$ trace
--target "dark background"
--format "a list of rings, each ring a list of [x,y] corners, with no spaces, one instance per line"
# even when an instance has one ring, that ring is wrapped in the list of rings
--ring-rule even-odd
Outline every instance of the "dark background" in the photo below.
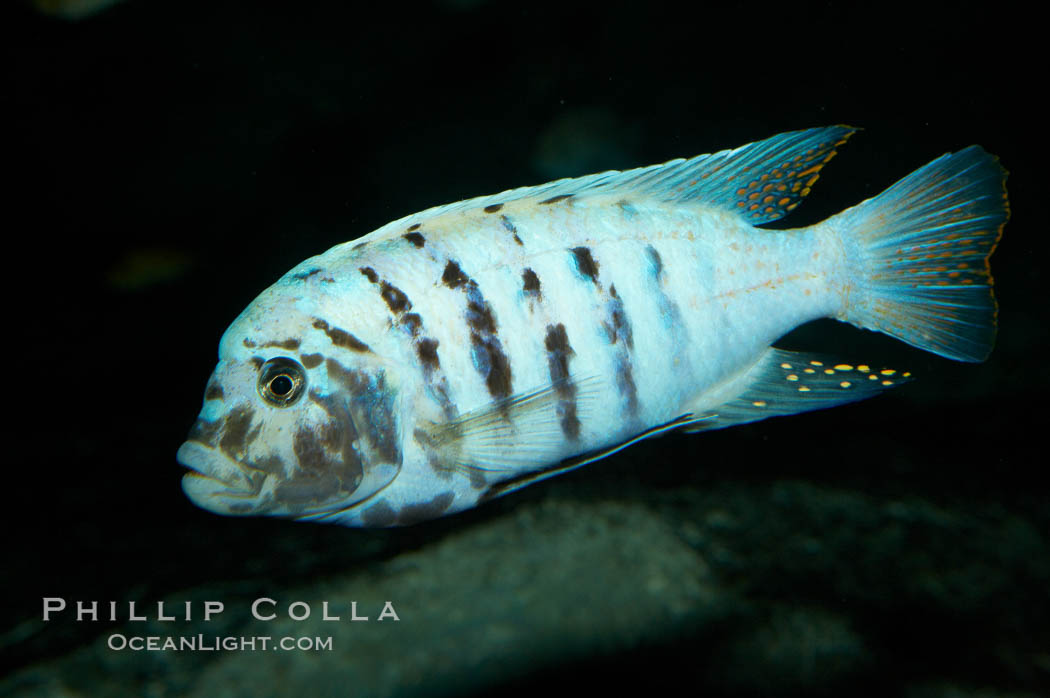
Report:
[[[367,6],[335,2],[274,4],[139,0],[75,22],[47,16],[10,2],[0,10],[4,186],[6,299],[5,554],[0,628],[6,629],[0,672],[54,657],[96,638],[99,627],[34,628],[41,597],[149,599],[211,581],[265,577],[275,584],[370,564],[568,486],[595,498],[626,481],[646,495],[727,480],[762,483],[778,477],[846,485],[868,493],[1000,506],[1046,532],[1049,521],[1042,460],[1047,381],[1043,129],[1030,95],[1041,90],[1041,52],[1027,34],[1034,20],[997,3],[974,9],[824,3],[805,6],[707,5],[504,3],[464,0]],[[836,123],[862,126],[786,226],[808,225],[872,195],[939,154],[979,142],[1008,168],[1012,218],[992,264],[1001,311],[999,344],[989,362],[957,365],[869,333],[824,322],[799,329],[784,344],[911,369],[919,379],[886,398],[801,421],[777,420],[696,438],[670,437],[463,515],[399,531],[365,532],[268,520],[226,519],[195,509],[180,492],[175,452],[196,414],[222,331],[254,296],[300,260],[411,212],[453,200],[610,168],[631,167],[735,146],[783,131]],[[933,665],[963,681],[1038,692],[1050,673],[1017,669],[981,643],[1010,635],[1046,657],[1050,616],[1044,579],[1013,579],[1010,616],[993,612],[958,625],[942,617],[920,642],[907,640],[913,619],[869,618],[886,648],[864,681],[889,694]],[[695,648],[670,645],[657,652],[618,656],[586,665],[588,689],[644,669],[665,677],[692,665]],[[889,434],[886,458],[873,456],[865,433]],[[583,687],[571,664],[553,678]],[[707,453],[699,465],[681,455]]]

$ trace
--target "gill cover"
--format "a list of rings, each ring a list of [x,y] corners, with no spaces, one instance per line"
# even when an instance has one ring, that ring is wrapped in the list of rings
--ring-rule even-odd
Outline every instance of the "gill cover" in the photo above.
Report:
[[[277,490],[277,500],[300,505],[298,518],[323,518],[337,514],[368,499],[391,483],[399,472],[403,461],[401,423],[399,417],[399,388],[394,373],[377,363],[348,369],[332,358],[325,361],[329,391],[325,394],[316,389],[308,389],[308,399],[323,410],[327,417],[316,430],[302,429],[297,431],[293,440],[295,456],[299,465],[298,476],[291,478]],[[339,474],[335,482],[326,473]]]

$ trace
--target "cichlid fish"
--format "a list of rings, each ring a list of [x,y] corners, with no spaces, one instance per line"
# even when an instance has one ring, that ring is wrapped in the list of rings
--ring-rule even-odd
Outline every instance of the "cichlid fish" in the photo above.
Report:
[[[219,514],[260,514],[372,527],[403,525],[449,514],[608,455],[636,441],[672,431],[703,431],[865,399],[907,379],[909,375],[771,347],[776,339],[810,319],[831,317],[890,335],[923,349],[960,361],[982,361],[994,342],[996,309],[988,263],[1009,214],[1004,169],[978,145],[935,159],[877,196],[812,226],[784,231],[755,228],[789,214],[809,192],[821,170],[856,129],[838,126],[787,133],[730,150],[623,172],[606,172],[459,202],[411,215],[301,263],[254,300],[225,332],[200,415],[176,457],[189,471],[182,488],[195,504]]]

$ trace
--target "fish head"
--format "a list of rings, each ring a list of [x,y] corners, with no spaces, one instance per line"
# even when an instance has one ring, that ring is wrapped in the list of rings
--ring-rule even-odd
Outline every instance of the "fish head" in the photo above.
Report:
[[[330,336],[335,330],[325,322],[288,304],[283,307],[250,307],[222,336],[219,362],[207,383],[203,408],[175,457],[190,470],[182,479],[183,492],[197,505],[214,513],[229,515],[268,515],[302,519],[323,519],[363,502],[395,480],[402,463],[402,439],[397,372],[357,339],[355,347],[334,346]]]

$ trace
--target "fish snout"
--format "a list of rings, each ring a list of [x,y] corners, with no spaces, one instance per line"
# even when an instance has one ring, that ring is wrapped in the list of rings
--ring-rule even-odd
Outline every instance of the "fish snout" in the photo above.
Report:
[[[184,492],[196,505],[213,512],[223,514],[254,513],[257,508],[254,503],[258,498],[265,480],[265,472],[249,472],[238,462],[219,450],[198,441],[188,440],[181,445],[176,454],[177,461],[191,471],[183,475],[182,484]]]

